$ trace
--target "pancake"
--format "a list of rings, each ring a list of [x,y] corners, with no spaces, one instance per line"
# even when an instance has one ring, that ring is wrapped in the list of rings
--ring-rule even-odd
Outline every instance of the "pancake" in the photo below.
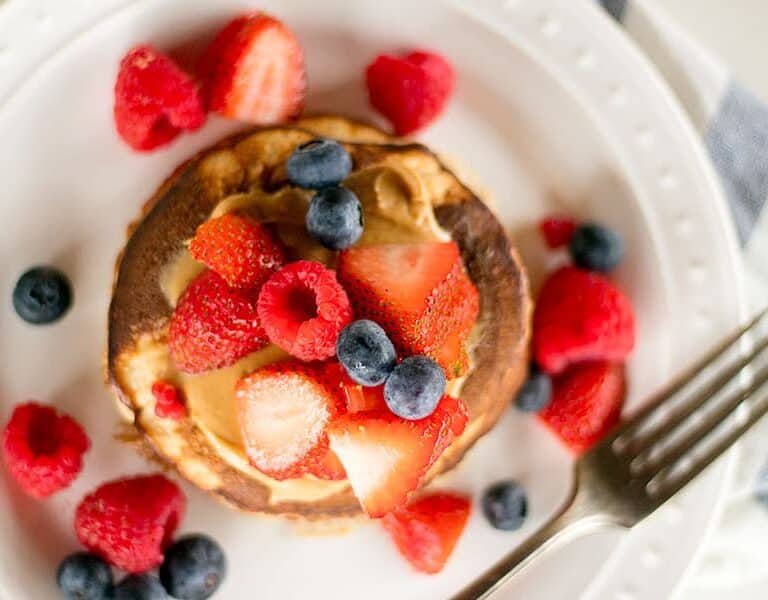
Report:
[[[346,184],[358,193],[365,209],[366,229],[360,243],[454,238],[460,249],[467,272],[479,290],[482,310],[471,339],[472,370],[463,379],[451,381],[449,391],[461,396],[469,408],[471,422],[431,469],[424,483],[454,466],[467,450],[494,425],[527,375],[531,306],[526,272],[505,231],[489,208],[424,146],[394,138],[373,127],[340,117],[311,117],[283,126],[261,128],[227,139],[180,166],[145,205],[139,219],[129,227],[127,242],[117,262],[108,326],[107,379],[121,405],[121,412],[140,434],[143,444],[191,483],[242,511],[315,519],[357,515],[362,511],[347,482],[323,481],[310,476],[284,481],[272,480],[247,464],[237,426],[232,388],[238,377],[286,355],[271,346],[224,369],[195,377],[176,372],[167,352],[167,330],[174,303],[188,282],[202,269],[189,256],[185,245],[202,222],[225,211],[246,208],[274,225],[294,258],[311,258],[333,264],[332,254],[303,240],[303,212],[311,192],[290,187],[285,175],[284,162],[297,145],[319,136],[342,140],[355,165]],[[158,379],[169,380],[184,390],[190,417],[179,421],[156,418],[150,387]]]

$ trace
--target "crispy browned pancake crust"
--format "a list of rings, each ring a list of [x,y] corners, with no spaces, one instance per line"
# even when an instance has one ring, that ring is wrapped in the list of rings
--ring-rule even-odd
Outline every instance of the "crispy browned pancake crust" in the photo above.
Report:
[[[121,375],[120,365],[125,357],[137,352],[136,340],[146,333],[163,338],[172,310],[159,286],[160,272],[225,196],[247,190],[250,177],[257,177],[268,190],[288,185],[282,166],[245,165],[240,173],[201,168],[201,162],[218,148],[246,148],[251,133],[230,138],[180,166],[145,205],[139,222],[129,227],[129,239],[118,261],[109,318],[107,379],[119,398],[135,415],[135,393]],[[433,476],[453,467],[473,443],[493,426],[519,387],[527,372],[531,304],[526,274],[518,256],[500,223],[482,201],[443,166],[453,181],[433,208],[438,222],[458,243],[469,274],[481,294],[480,338],[474,350],[474,367],[463,387],[462,396],[470,410],[472,435],[462,437],[460,447],[452,447],[431,471]],[[248,511],[317,518],[354,515],[361,511],[349,487],[338,493],[310,502],[270,502],[270,487],[223,461],[205,435],[188,419],[178,429],[179,443],[184,447],[180,459],[169,460],[147,432],[143,431],[145,441],[164,459],[195,484],[237,508]],[[325,134],[346,141],[356,170],[378,161],[383,155],[419,152],[437,159],[425,146],[401,142],[371,127],[334,116],[300,120],[291,127],[262,128],[286,138],[295,138],[299,127],[307,138]],[[177,464],[189,458],[217,475],[215,487],[196,478],[193,471]]]

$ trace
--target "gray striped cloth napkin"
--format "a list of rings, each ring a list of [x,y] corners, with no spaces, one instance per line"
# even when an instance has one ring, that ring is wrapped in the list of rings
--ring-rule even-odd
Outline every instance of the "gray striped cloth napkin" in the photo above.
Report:
[[[768,107],[731,77],[725,66],[665,17],[655,5],[645,0],[596,0],[613,17],[653,63],[674,92],[700,134],[722,182],[742,248],[748,289],[754,310],[768,304],[768,210],[764,208],[768,194]],[[768,584],[768,555],[764,539],[768,531],[768,423],[764,422],[747,436],[741,451],[739,469],[722,519],[708,543],[691,581],[681,594],[683,599],[733,597],[742,600],[757,598],[755,590],[761,589],[760,598]]]

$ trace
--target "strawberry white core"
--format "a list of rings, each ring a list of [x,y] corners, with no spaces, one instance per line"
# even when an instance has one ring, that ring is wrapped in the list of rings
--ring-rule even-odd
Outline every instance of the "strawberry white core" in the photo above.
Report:
[[[289,467],[300,459],[315,446],[330,417],[323,390],[300,374],[287,372],[274,375],[268,378],[252,380],[247,389],[239,389],[236,393],[241,409],[241,422],[249,457],[257,467],[273,470],[278,470]]]
[[[402,453],[398,448],[366,442],[362,442],[346,433],[330,433],[329,437],[331,449],[335,452],[344,466],[351,486],[357,498],[363,500],[378,489],[387,479],[394,468],[402,458]]]

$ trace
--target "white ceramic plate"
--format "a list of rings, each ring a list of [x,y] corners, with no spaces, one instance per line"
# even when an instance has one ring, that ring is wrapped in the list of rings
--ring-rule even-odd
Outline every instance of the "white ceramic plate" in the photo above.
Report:
[[[422,139],[465,165],[493,196],[499,213],[525,253],[535,278],[551,265],[531,226],[542,214],[557,210],[595,218],[618,229],[630,250],[617,275],[636,305],[640,340],[630,365],[632,408],[696,350],[739,321],[741,295],[730,222],[711,171],[693,133],[657,76],[604,17],[588,4],[571,0],[343,1],[268,1],[258,3],[292,25],[307,49],[310,85],[309,109],[368,116],[361,76],[364,65],[377,53],[422,45],[446,53],[459,71],[459,88],[448,112]],[[0,243],[0,409],[4,420],[14,403],[30,398],[54,403],[83,421],[94,441],[83,475],[70,490],[42,503],[28,502],[4,476],[0,479],[0,598],[56,598],[52,578],[57,561],[76,546],[71,524],[74,506],[86,491],[106,479],[152,468],[110,438],[116,417],[100,371],[113,260],[122,243],[125,226],[174,165],[238,126],[213,118],[203,130],[152,156],[132,154],[114,135],[111,117],[112,87],[119,57],[134,43],[147,42],[186,53],[232,15],[254,4],[245,0],[142,0],[116,10],[116,0],[89,7],[31,1],[7,3],[0,14],[0,67],[7,70],[0,91],[6,99],[0,110],[0,201],[5,223]],[[412,573],[376,526],[362,526],[343,536],[302,537],[288,524],[234,514],[189,488],[190,509],[183,528],[213,534],[228,551],[232,570],[219,598],[329,598],[434,599],[447,597],[521,541],[557,507],[568,486],[570,458],[533,420],[511,411],[495,430],[475,447],[458,470],[438,484],[472,493],[475,499],[489,482],[506,475],[519,479],[529,490],[531,515],[525,528],[509,535],[491,530],[476,510],[445,572],[431,578]],[[715,513],[728,468],[721,463],[672,504],[630,534],[614,532],[592,536],[546,558],[514,580],[500,597],[573,598],[583,592],[594,599],[667,598],[682,576]],[[9,300],[14,280],[28,265],[51,262],[65,270],[75,283],[74,309],[57,325],[34,328],[14,316]]]

